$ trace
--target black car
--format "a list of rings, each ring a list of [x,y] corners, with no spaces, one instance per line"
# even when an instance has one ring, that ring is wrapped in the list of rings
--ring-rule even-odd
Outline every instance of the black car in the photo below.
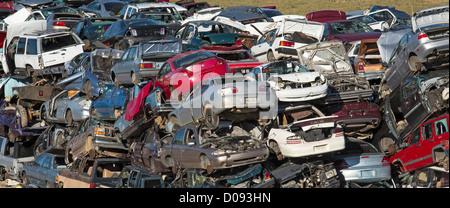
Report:
[[[85,51],[90,49],[90,44],[91,42],[96,40],[102,38],[105,32],[112,24],[118,20],[118,18],[110,17],[103,17],[99,18],[87,18],[83,19],[74,25],[70,30],[76,34],[82,39],[85,44],[84,49]]]
[[[160,24],[162,25],[166,25],[167,29],[167,35],[173,35],[180,27],[181,29],[181,25],[180,21],[175,18],[175,16],[170,13],[166,12],[150,12],[147,11],[143,12],[139,12],[134,14],[130,16],[130,19],[151,19],[156,21]]]
[[[166,34],[166,26],[162,25],[155,21],[150,19],[130,19],[126,20],[119,20],[112,24],[106,31],[103,35],[103,37],[100,41],[103,45],[110,48],[119,49],[123,50],[128,48],[128,46],[132,45],[136,42],[139,42],[145,40],[154,40],[163,39]]]

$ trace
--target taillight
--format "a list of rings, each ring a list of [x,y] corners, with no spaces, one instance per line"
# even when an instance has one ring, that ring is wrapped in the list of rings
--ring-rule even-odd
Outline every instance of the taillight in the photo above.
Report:
[[[241,45],[242,45],[242,41],[240,40],[236,40],[235,43],[236,46]]]
[[[295,42],[281,41],[280,40],[279,46],[283,46],[292,47],[295,45]]]
[[[421,32],[420,34],[419,32],[418,39],[421,39],[427,37],[427,34],[423,32]]]
[[[362,61],[358,62],[358,73],[364,73],[364,63],[365,62]]]
[[[267,89],[271,86],[265,85],[260,85],[258,89],[260,92],[265,92],[269,90]]]
[[[271,179],[271,177],[269,173],[265,173],[264,181],[266,181],[270,179]]]
[[[139,64],[139,66],[141,69],[146,68],[153,68],[153,64],[151,63],[143,63]]]
[[[161,28],[160,33],[162,35],[166,34],[165,33],[165,28]]]
[[[390,164],[387,156],[384,156],[382,160],[382,166],[389,166]]]
[[[131,32],[132,36],[137,36],[137,31],[134,29],[132,29]]]
[[[95,188],[95,184],[96,183],[92,182],[91,181],[89,189],[90,188]]]
[[[110,26],[107,26],[103,27],[104,31],[106,31],[109,27]]]
[[[66,26],[66,24],[65,23],[60,21],[57,21],[55,22],[51,25],[58,26]]]
[[[345,160],[341,159],[343,160],[339,160],[335,162],[334,161],[334,165],[340,169],[348,169],[348,165]]]

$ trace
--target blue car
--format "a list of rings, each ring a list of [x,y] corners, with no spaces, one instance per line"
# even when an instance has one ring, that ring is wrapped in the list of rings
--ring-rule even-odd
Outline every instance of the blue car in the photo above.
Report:
[[[116,120],[120,113],[125,109],[125,105],[128,92],[128,88],[120,87],[116,88],[113,82],[106,84],[102,94],[96,100],[92,102],[91,107],[91,115],[95,115],[99,118],[103,120]]]

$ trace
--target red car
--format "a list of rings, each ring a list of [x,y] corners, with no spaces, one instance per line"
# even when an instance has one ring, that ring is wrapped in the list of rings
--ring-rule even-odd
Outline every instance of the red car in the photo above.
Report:
[[[209,47],[205,46],[200,49],[206,50],[213,53],[217,56],[226,60],[229,66],[232,73],[241,72],[242,74],[246,74],[251,71],[251,69],[257,66],[264,64],[264,63],[258,61],[246,50],[241,47],[243,46],[222,47],[224,46],[211,46]]]
[[[324,22],[336,20],[345,20],[346,18],[346,13],[342,11],[332,10],[323,10],[319,11],[311,12],[306,15],[306,19],[309,21]]]
[[[210,52],[202,50],[196,50],[180,54],[174,57],[169,59],[164,63],[156,77],[154,87],[160,87],[166,100],[172,98],[176,98],[180,101],[181,95],[187,95],[192,87],[201,80],[220,75],[225,75],[226,73],[230,73],[230,69],[226,61]],[[171,97],[173,92],[176,92],[176,96]]]
[[[390,163],[399,168],[400,172],[407,172],[438,163],[441,163],[447,171],[448,169],[449,134],[449,114],[447,114],[442,116],[428,120],[421,125],[413,132],[409,136],[406,144],[400,145],[401,146],[406,146],[402,149],[399,149],[394,155],[389,158]]]

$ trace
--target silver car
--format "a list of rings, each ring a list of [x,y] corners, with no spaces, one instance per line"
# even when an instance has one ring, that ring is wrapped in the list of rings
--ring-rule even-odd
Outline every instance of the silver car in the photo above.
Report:
[[[362,140],[349,137],[346,140],[345,149],[331,154],[330,159],[334,162],[336,169],[340,172],[341,176],[345,181],[341,181],[346,185],[344,186],[354,183],[361,185],[370,185],[371,183],[384,182],[391,179],[391,167],[387,156],[380,152],[371,144]]]
[[[380,94],[384,97],[388,94],[396,89],[400,84],[403,81],[416,71],[424,71],[431,67],[442,66],[448,66],[449,62],[449,14],[449,5],[444,5],[425,9],[417,11],[412,17],[412,30],[408,31],[400,40],[397,44],[392,53],[388,63],[384,63],[387,67],[385,74],[381,82]]]
[[[92,101],[86,99],[86,95],[80,95],[80,91],[72,91],[64,90],[48,101],[44,102],[41,106],[40,113],[40,119],[52,123],[59,123],[70,124],[81,121],[89,117],[90,115],[89,111]]]
[[[199,120],[204,120],[207,127],[211,129],[217,128],[219,124],[219,120],[235,120],[257,119],[263,116],[268,116],[268,118],[274,118],[276,115],[277,98],[275,93],[268,82],[244,82],[245,77],[241,76],[237,76],[227,80],[225,76],[218,76],[199,83],[193,87],[189,96],[168,115],[169,120],[166,125],[166,129],[171,132],[175,124],[180,127]],[[263,111],[259,110],[266,109]]]
[[[111,78],[116,84],[127,85],[137,84],[139,82],[151,79],[158,74],[159,70],[166,60],[180,53],[182,49],[182,45],[180,40],[157,40],[155,41],[142,41],[138,44],[130,47],[126,50],[121,60],[116,63],[111,69]]]

